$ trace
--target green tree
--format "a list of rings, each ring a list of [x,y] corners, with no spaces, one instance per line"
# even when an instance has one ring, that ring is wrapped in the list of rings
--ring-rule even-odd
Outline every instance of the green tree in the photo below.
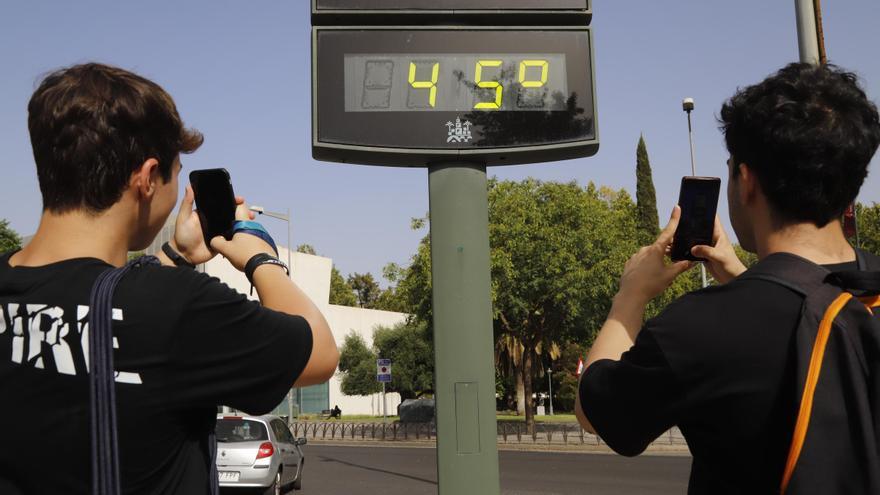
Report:
[[[21,238],[9,225],[8,221],[4,219],[0,219],[0,253],[14,250],[21,248]]]
[[[529,179],[522,182],[490,182],[489,203],[493,303],[497,335],[511,337],[511,341],[522,346],[521,372],[526,406],[525,411],[527,426],[534,428],[532,392],[540,348],[550,351],[556,343],[572,340],[580,342],[590,341],[607,314],[612,296],[617,290],[619,274],[624,262],[635,250],[635,205],[627,193],[588,185],[585,189],[573,182],[562,184]]]
[[[335,305],[354,307],[358,306],[357,298],[352,288],[334,265],[331,269],[330,292],[329,303]]]
[[[348,276],[347,283],[353,290],[357,299],[357,305],[363,308],[370,309],[374,309],[381,293],[381,289],[371,273],[360,274],[354,273]]]
[[[738,244],[734,244],[733,246],[737,256],[747,268],[752,266],[757,263],[758,259],[756,254],[749,252],[744,249]]]
[[[415,398],[427,394],[433,393],[434,379],[434,356],[432,343],[428,337],[426,324],[414,322],[405,322],[389,327],[378,326],[374,330],[372,349],[368,348],[363,338],[353,332],[346,337],[340,352],[339,368],[342,374],[341,391],[347,395],[367,395],[381,391],[381,385],[376,380],[376,361],[379,357],[392,360],[392,382],[387,385],[387,391],[399,393],[403,399]]]
[[[638,221],[637,226],[639,241],[643,246],[652,243],[659,234],[659,222],[656,201],[656,194],[647,150],[643,135],[641,136],[637,148],[637,160],[636,175],[637,179],[636,192]]]
[[[859,247],[876,255],[880,255],[880,203],[873,202],[870,207],[859,202],[856,206],[857,221],[859,236]]]
[[[397,290],[414,320],[424,323],[427,327],[429,339],[433,337],[432,286],[430,240],[429,235],[425,235],[420,242],[416,252],[412,258],[410,264],[405,270],[402,278],[397,285]],[[411,222],[411,229],[416,231],[424,229],[428,221],[427,217],[423,218],[413,218]]]
[[[410,309],[403,292],[397,288],[406,275],[406,271],[401,267],[395,263],[389,263],[383,269],[383,276],[390,284],[387,288],[381,291],[376,301],[374,309],[404,313],[410,313]]]
[[[296,249],[296,252],[313,255],[317,255],[315,248],[312,245],[308,244],[301,244],[303,245],[299,245]]]
[[[369,395],[381,391],[381,386],[376,379],[376,354],[368,348],[363,338],[352,331],[345,339],[340,350],[339,369],[342,375],[340,386],[342,393],[346,395]]]
[[[387,390],[399,393],[403,400],[419,397],[426,394],[432,394],[434,387],[434,352],[432,342],[428,337],[427,325],[416,322],[404,322],[390,327],[376,327],[374,334],[374,349],[377,357],[392,360],[392,380]]]

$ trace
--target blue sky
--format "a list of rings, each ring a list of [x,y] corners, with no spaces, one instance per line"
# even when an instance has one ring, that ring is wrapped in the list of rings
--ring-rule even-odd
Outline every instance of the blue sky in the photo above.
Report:
[[[26,104],[41,74],[58,67],[93,60],[126,67],[154,80],[171,92],[186,123],[203,131],[207,142],[196,154],[184,157],[185,170],[224,166],[231,172],[236,190],[251,202],[275,211],[292,210],[294,244],[309,243],[334,260],[343,273],[370,271],[377,275],[388,261],[406,264],[424,233],[410,231],[410,218],[422,216],[428,211],[427,170],[316,163],[310,156],[310,45],[308,0],[246,1],[129,2],[80,0],[76,2],[4,0],[0,9],[0,193],[2,213],[21,234],[33,233],[38,223],[41,205],[26,126]],[[489,169],[490,175],[517,181],[530,176],[546,180],[589,182],[635,191],[635,149],[640,133],[646,135],[662,219],[677,199],[680,177],[689,173],[687,126],[680,104],[682,97],[694,97],[698,173],[723,176],[727,156],[714,119],[722,103],[737,87],[753,83],[798,57],[793,1],[745,0],[734,2],[682,0],[672,2],[595,0],[594,11],[598,105],[601,148],[597,156],[573,161]],[[880,29],[880,3],[875,0],[823,1],[827,49],[831,61],[859,73],[872,100],[880,101]],[[880,173],[876,157],[860,200],[880,202]],[[266,218],[265,224],[279,241],[286,239],[285,223]],[[720,213],[727,218],[726,201],[722,198]]]

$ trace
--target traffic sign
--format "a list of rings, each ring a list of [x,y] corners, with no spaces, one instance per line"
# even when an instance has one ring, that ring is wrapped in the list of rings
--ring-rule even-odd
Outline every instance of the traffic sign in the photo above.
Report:
[[[377,359],[377,381],[380,382],[389,383],[392,381],[391,368],[392,363],[390,359]]]

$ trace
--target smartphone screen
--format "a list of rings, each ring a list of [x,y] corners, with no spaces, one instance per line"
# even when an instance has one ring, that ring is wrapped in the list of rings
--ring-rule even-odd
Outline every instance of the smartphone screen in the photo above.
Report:
[[[706,261],[704,259],[693,256],[690,250],[697,245],[713,245],[713,237],[714,225],[720,188],[720,178],[712,177],[683,177],[680,191],[679,204],[681,211],[680,221],[674,236],[671,257],[673,261],[689,260],[696,261]]]
[[[217,236],[228,238],[235,220],[236,202],[228,171],[223,168],[215,169],[195,170],[190,173],[190,181],[194,191],[196,207],[199,215],[201,225],[206,242],[210,245],[210,240]]]

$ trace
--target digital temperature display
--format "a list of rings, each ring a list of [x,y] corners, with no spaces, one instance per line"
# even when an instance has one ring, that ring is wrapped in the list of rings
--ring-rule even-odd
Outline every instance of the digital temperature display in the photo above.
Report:
[[[448,54],[425,53],[421,54],[363,54],[345,56],[345,108],[347,112],[436,111],[466,112],[475,110],[484,111],[558,111],[564,109],[567,93],[567,78],[564,54]]]
[[[334,26],[313,28],[313,156],[322,160],[417,166],[454,159],[494,164],[527,163],[592,155],[598,148],[591,31],[585,26],[526,28],[519,27],[379,26]]]

